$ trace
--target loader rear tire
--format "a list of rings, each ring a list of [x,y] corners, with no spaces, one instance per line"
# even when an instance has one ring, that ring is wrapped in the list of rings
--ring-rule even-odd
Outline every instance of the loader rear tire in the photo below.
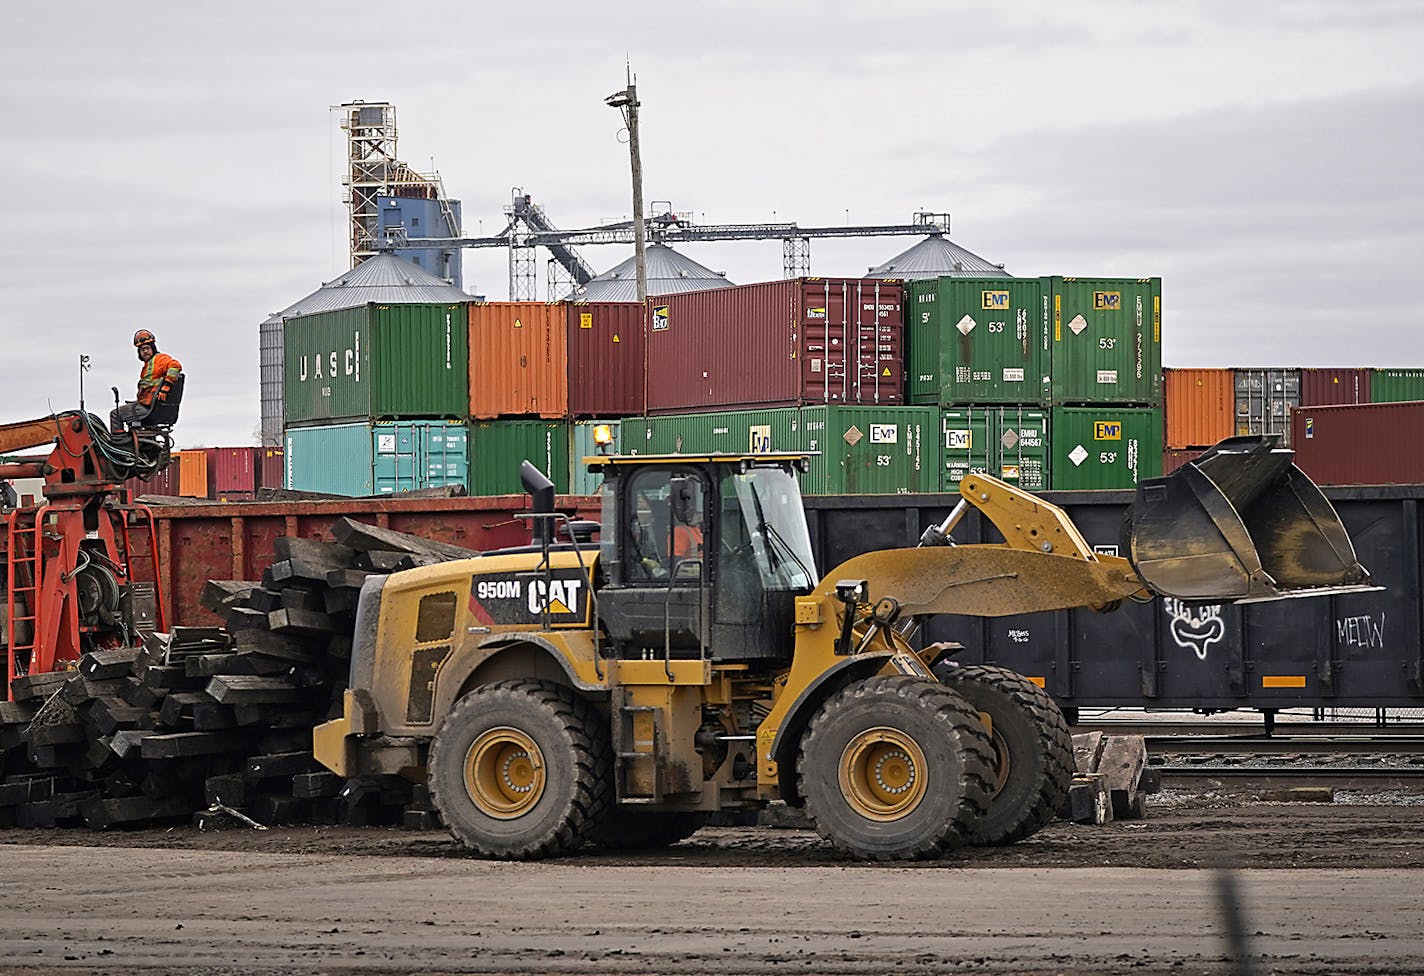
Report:
[[[618,850],[648,850],[670,846],[690,837],[705,824],[707,818],[705,813],[686,811],[648,811],[616,806],[595,833],[594,842],[605,849]]]
[[[1015,672],[987,665],[950,666],[939,669],[941,680],[991,720],[994,767],[988,811],[972,831],[968,841],[975,846],[1001,846],[1024,840],[1055,819],[1067,800],[1074,768],[1071,731],[1056,703],[1042,688]]]
[[[432,801],[456,839],[481,857],[529,861],[571,852],[590,839],[608,813],[612,800],[611,746],[606,722],[569,688],[548,682],[524,679],[482,686],[460,700],[441,724],[429,750],[428,777]]]
[[[989,784],[992,775],[990,744],[978,716],[962,698],[938,682],[913,676],[893,675],[857,680],[830,697],[813,717],[803,739],[797,772],[808,815],[818,832],[843,852],[874,861],[931,858],[963,845],[987,807]]]

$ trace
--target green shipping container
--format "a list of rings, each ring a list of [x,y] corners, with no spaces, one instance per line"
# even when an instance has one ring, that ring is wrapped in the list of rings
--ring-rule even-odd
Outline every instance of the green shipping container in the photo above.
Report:
[[[797,408],[773,408],[760,410],[724,411],[623,419],[622,447],[628,454],[654,454],[759,453],[773,451],[803,451]]]
[[[466,455],[466,426],[441,420],[368,424],[360,423],[289,428],[285,433],[285,488],[356,497],[465,484],[468,470]]]
[[[468,416],[468,327],[465,306],[456,304],[368,305],[288,319],[283,326],[285,419],[287,424],[328,424],[340,421],[429,418],[464,418]]]
[[[1135,408],[1101,404],[1089,407],[1057,407],[1052,412],[1050,438],[1051,454],[1050,481],[1053,490],[1088,490],[1133,489],[1143,479],[1160,477],[1162,464],[1164,418],[1161,408]]]
[[[1051,483],[1050,416],[1047,411],[1029,408],[1003,407],[995,412],[994,442],[997,452],[997,462],[992,473],[1004,481],[1026,491],[1037,492],[1048,490]]]
[[[995,425],[990,408],[963,407],[946,409],[941,414],[941,426],[944,474],[942,484],[942,491],[958,493],[961,480],[968,475],[988,473],[996,465],[997,457],[994,429]]]
[[[1371,402],[1380,403],[1424,400],[1424,369],[1373,369],[1370,386]]]
[[[905,322],[908,357],[907,400],[915,404],[1047,404],[1049,392],[1046,310],[1041,279],[985,279],[942,277],[910,283],[907,290]]]
[[[802,479],[803,494],[870,494],[931,493],[941,491],[941,457],[939,433],[939,410],[935,407],[879,407],[842,405],[801,408],[802,450],[822,452],[811,460],[809,472]]]
[[[1157,407],[1162,405],[1161,323],[1161,279],[1096,279],[1057,277],[1043,278],[1044,291],[1049,303],[1051,402],[1056,405],[1103,403],[1137,404]]]
[[[526,494],[520,477],[521,463],[527,459],[551,479],[558,494],[567,494],[569,490],[571,425],[566,421],[526,420],[496,420],[471,423],[469,429],[469,490],[472,495],[497,495]]]
[[[816,451],[801,486],[804,494],[884,494],[939,491],[941,454],[938,445],[938,409],[931,407],[878,407],[839,405],[811,407],[701,413],[625,419],[622,423],[622,447],[627,453],[650,454],[762,453],[776,451]]]

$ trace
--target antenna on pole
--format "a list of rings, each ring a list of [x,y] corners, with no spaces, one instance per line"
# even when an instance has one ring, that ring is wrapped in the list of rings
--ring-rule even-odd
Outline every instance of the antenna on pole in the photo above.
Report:
[[[84,385],[84,374],[91,369],[91,358],[89,355],[79,354],[79,407],[82,414],[85,408]]]
[[[633,220],[637,293],[638,302],[645,302],[647,296],[646,243],[639,136],[639,102],[637,98],[635,77],[629,64],[626,68],[627,88],[604,99],[606,104],[620,110],[628,132],[633,195]]]

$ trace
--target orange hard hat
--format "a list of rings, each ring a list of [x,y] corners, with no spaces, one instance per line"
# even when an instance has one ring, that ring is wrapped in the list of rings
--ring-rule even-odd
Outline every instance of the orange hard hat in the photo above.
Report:
[[[140,329],[133,334],[133,346],[137,348],[147,344],[156,346],[156,338],[151,331],[144,329]]]

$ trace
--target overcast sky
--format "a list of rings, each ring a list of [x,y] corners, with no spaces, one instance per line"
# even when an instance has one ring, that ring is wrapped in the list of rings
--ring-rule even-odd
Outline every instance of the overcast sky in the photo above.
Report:
[[[605,96],[623,87],[625,59],[632,59],[641,97],[645,195],[712,222],[905,223],[917,209],[951,212],[954,241],[1020,275],[1162,276],[1167,365],[1424,366],[1420,283],[1424,235],[1424,4],[1413,0],[1290,2],[1019,2],[743,3],[475,3],[416,6],[364,2],[54,2],[7,6],[0,46],[4,205],[0,252],[0,326],[7,341],[6,423],[78,405],[78,355],[92,355],[87,406],[107,412],[112,384],[131,396],[138,369],[129,336],[143,326],[184,363],[188,377],[180,446],[254,444],[258,417],[257,323],[348,268],[340,180],[345,147],[331,106],[358,99],[396,104],[402,157],[421,171],[434,166],[463,207],[467,234],[498,232],[512,187],[524,187],[562,228],[627,217],[631,209],[626,147]],[[687,246],[688,255],[742,283],[781,276],[780,244],[774,241]],[[912,243],[909,239],[813,242],[814,272],[858,275]],[[506,298],[506,253],[466,251],[466,290]],[[603,247],[583,251],[599,271],[624,260],[630,249]]]

